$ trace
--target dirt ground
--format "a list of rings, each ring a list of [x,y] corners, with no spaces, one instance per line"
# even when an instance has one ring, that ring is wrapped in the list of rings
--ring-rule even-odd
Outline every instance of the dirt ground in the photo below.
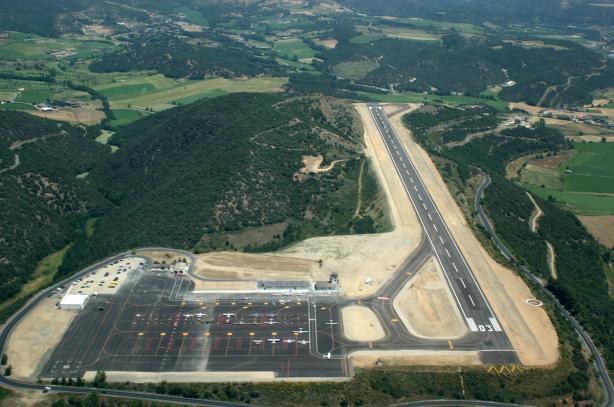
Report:
[[[440,266],[432,256],[397,295],[393,301],[393,305],[401,320],[409,331],[416,336],[434,339],[450,339],[464,336],[467,332],[467,328],[446,283]]]
[[[58,110],[46,112],[42,111],[25,111],[37,116],[53,120],[84,123],[89,124],[97,124],[106,117],[102,111],[86,109],[78,109],[62,110]]]
[[[577,216],[592,235],[603,245],[609,248],[614,248],[614,215],[608,215],[606,216]]]
[[[311,279],[318,274],[318,265],[316,261],[312,261],[287,257],[269,255],[232,252],[211,252],[197,255],[196,274],[212,279],[245,280],[252,281],[264,279],[286,280]]]
[[[328,49],[333,49],[337,46],[338,42],[336,39],[330,38],[326,38],[328,39],[318,39],[314,41],[316,44],[321,45]]]
[[[31,380],[35,378],[50,356],[52,351],[59,342],[78,312],[73,310],[61,310],[55,307],[58,298],[46,298],[39,303],[12,331],[7,344],[6,351],[8,361],[13,367],[12,375],[17,378]]]
[[[409,131],[401,122],[402,115],[398,114],[390,119],[411,157],[453,236],[458,243],[496,315],[507,334],[522,363],[526,365],[553,365],[558,359],[558,336],[546,312],[541,308],[528,306],[523,300],[534,297],[524,281],[512,271],[497,263],[486,251],[474,235],[436,168],[428,155],[412,138]]]
[[[385,332],[378,318],[370,308],[363,306],[353,305],[342,307],[341,314],[343,325],[343,335],[347,338],[354,341],[377,341],[385,337]]]
[[[478,353],[473,351],[460,351],[452,350],[448,351],[406,350],[395,350],[393,351],[360,351],[352,353],[350,357],[350,361],[355,368],[366,367],[375,367],[377,362],[381,362],[385,366],[418,365],[441,366],[460,365],[464,366],[477,365],[481,364]]]
[[[106,371],[106,378],[108,382],[124,382],[129,381],[135,383],[158,383],[164,381],[171,383],[182,383],[227,382],[246,381],[250,382],[267,381],[272,381],[275,377],[273,372],[207,372],[203,371],[185,372],[144,372],[122,371]],[[89,381],[93,380],[97,372],[93,371],[87,371],[84,375],[84,380]]]

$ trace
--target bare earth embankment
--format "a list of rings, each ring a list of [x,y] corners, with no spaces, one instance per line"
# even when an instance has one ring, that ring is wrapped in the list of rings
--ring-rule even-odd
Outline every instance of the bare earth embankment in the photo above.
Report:
[[[558,360],[558,336],[546,312],[541,308],[528,306],[525,299],[534,297],[525,282],[511,270],[497,263],[480,244],[468,225],[461,211],[448,190],[444,181],[426,152],[413,140],[409,131],[401,122],[402,114],[397,114],[391,117],[391,121],[427,187],[432,197],[460,248],[500,322],[517,352],[522,363],[526,365],[552,365]]]
[[[451,339],[464,336],[468,331],[464,321],[446,283],[440,265],[432,256],[402,289],[393,300],[393,307],[406,327],[415,336],[434,339]]]
[[[9,364],[13,366],[12,376],[19,379],[34,380],[51,355],[51,351],[55,348],[76,316],[78,311],[56,309],[57,298],[46,298],[39,303],[11,332],[6,349]]]
[[[349,339],[355,341],[376,341],[385,337],[385,332],[376,314],[368,307],[356,305],[352,305],[342,308],[341,312],[343,331],[344,336]]]

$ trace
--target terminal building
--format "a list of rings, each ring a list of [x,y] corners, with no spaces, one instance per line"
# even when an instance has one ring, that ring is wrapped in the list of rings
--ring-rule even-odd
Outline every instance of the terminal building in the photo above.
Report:
[[[59,305],[60,309],[66,309],[81,310],[84,308],[85,304],[89,298],[89,295],[81,294],[68,294],[63,297]]]

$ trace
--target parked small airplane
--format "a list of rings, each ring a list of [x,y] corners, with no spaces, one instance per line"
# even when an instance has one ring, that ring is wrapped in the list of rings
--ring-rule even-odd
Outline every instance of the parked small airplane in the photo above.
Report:
[[[293,331],[293,333],[302,334],[308,332],[302,329],[304,328],[300,328],[297,330]]]
[[[183,314],[184,317],[189,318],[193,316],[194,316],[194,314],[186,313],[188,314]]]
[[[330,321],[325,324],[330,325],[337,325],[338,323],[333,321],[332,318]]]
[[[309,342],[309,340],[302,340],[300,341],[297,342],[303,345],[308,344]]]
[[[326,359],[331,359],[331,352],[328,352],[325,356]]]
[[[250,317],[254,317],[256,318],[261,316],[264,314],[258,313],[253,313],[249,314]]]
[[[272,343],[274,344],[280,341],[280,339],[276,338],[271,338],[267,339],[267,341]]]
[[[268,313],[266,314],[265,315],[265,316],[273,318],[271,317],[274,317],[278,315],[275,313]]]
[[[293,339],[292,339],[284,339],[283,342],[286,343],[293,343],[297,341]]]
[[[244,325],[247,323],[243,320],[240,320],[240,321],[233,323],[236,325]]]
[[[262,344],[263,340],[257,339],[256,339],[252,341],[254,344]]]
[[[201,317],[208,315],[205,313],[199,313],[201,312],[194,314],[197,318],[203,318]]]
[[[222,315],[228,318],[233,317],[231,316],[235,316],[235,313],[223,313]]]
[[[267,321],[262,322],[265,324],[273,325],[275,324],[279,324],[279,322],[275,321],[274,321],[271,319]]]

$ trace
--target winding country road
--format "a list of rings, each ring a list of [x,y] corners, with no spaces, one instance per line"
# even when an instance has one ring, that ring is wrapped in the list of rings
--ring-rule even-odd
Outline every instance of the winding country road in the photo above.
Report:
[[[488,234],[506,259],[515,264],[522,273],[538,286],[545,295],[548,296],[569,322],[585,344],[591,353],[594,360],[594,363],[604,391],[604,407],[614,406],[614,386],[610,377],[605,363],[599,351],[588,334],[580,324],[571,314],[559,301],[552,292],[545,287],[541,280],[532,273],[524,266],[519,263],[511,252],[499,238],[494,229],[482,206],[482,202],[484,191],[491,183],[491,176],[482,171],[483,181],[476,192],[475,201],[475,205],[480,219]]]

